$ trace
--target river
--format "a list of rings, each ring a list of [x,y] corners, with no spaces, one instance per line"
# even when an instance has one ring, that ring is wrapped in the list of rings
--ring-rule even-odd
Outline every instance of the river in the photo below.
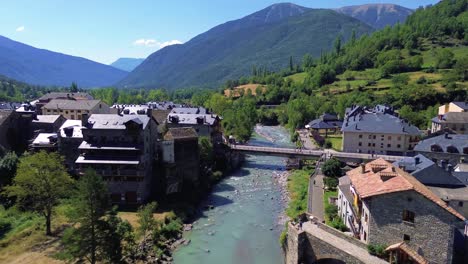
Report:
[[[194,223],[192,231],[185,234],[185,238],[192,240],[188,246],[182,246],[173,255],[175,264],[218,264],[241,263],[246,264],[253,263],[278,264],[283,263],[283,255],[279,243],[279,235],[284,226],[282,217],[286,204],[282,198],[281,189],[277,181],[279,175],[285,171],[285,158],[261,156],[248,156],[242,167],[227,177],[216,186],[200,207],[202,214]],[[263,146],[291,146],[289,134],[283,127],[267,127],[257,126],[255,135],[248,144]],[[213,210],[205,209],[207,205],[214,205]]]

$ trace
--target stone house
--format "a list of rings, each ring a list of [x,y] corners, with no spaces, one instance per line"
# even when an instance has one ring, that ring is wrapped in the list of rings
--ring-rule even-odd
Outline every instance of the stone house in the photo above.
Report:
[[[451,102],[451,103],[440,106],[438,110],[438,115],[432,119],[431,133],[433,133],[447,129],[449,129],[459,134],[468,134],[468,102]]]
[[[75,173],[75,160],[79,157],[80,153],[79,147],[83,141],[82,126],[82,120],[66,120],[63,124],[59,129],[57,133],[58,139],[58,150],[60,154],[65,158],[65,163],[67,167],[70,172]]]
[[[67,119],[76,120],[81,120],[84,114],[90,115],[95,114],[110,114],[111,110],[107,104],[99,100],[76,100],[58,99],[54,99],[42,107],[42,115],[61,115]]]
[[[164,136],[164,140],[161,144],[162,148],[162,160],[164,165],[165,177],[166,194],[180,194],[198,187],[200,184],[200,163],[198,141],[198,136],[194,128],[190,127],[181,127],[179,128],[169,128],[167,132]]]
[[[451,103],[440,106],[438,110],[438,115],[443,115],[449,112],[468,112],[468,102],[463,102],[459,101],[461,102],[451,102]]]
[[[87,168],[92,168],[106,181],[111,195],[112,203],[127,205],[134,205],[142,203],[150,198],[154,179],[153,168],[155,155],[154,154],[154,141],[157,136],[157,125],[153,118],[142,115],[93,114],[88,118],[86,114],[83,117],[82,131],[83,137],[83,141],[78,147],[80,154],[75,162],[79,175],[83,175]]]
[[[190,127],[194,128],[198,136],[202,136],[211,138],[213,140],[217,140],[221,141],[221,122],[220,117],[210,112],[206,109],[201,107],[195,108],[185,107],[187,108],[173,108],[167,117],[166,122],[168,128],[173,128]]]
[[[396,155],[408,155],[413,153],[413,149],[419,140],[421,133],[418,128],[404,120],[399,118],[391,108],[384,106],[377,106],[371,109],[358,106],[354,106],[347,109],[341,130],[343,134],[343,152]]]
[[[328,113],[324,113],[317,119],[313,120],[306,125],[305,128],[312,132],[318,132],[318,133],[327,135],[329,133],[335,134],[336,133],[341,129],[343,122],[343,121],[339,119],[337,115]]]
[[[81,92],[74,93],[66,92],[49,92],[40,97],[39,99],[34,102],[35,107],[36,105],[37,113],[39,114],[43,114],[42,111],[42,107],[47,104],[52,100],[56,99],[69,100],[92,100],[94,99],[90,94]]]
[[[14,141],[14,136],[17,128],[16,117],[16,112],[13,110],[0,110],[0,149],[3,150],[12,150],[14,147],[15,142]]]
[[[459,213],[447,204],[410,174],[382,159],[377,159],[347,172],[350,185],[349,191],[352,195],[351,201],[340,192],[338,199],[339,207],[345,198],[348,203],[352,203],[355,213],[354,217],[359,239],[369,245],[385,245],[391,257],[390,263],[402,263],[406,261],[413,261],[409,263],[461,263],[465,250],[465,218]]]
[[[31,127],[34,132],[47,133],[53,133],[57,132],[62,125],[66,120],[63,116],[59,115],[36,115],[32,121]]]

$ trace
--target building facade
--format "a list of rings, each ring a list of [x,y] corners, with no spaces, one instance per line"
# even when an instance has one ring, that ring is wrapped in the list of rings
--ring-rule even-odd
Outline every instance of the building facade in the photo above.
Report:
[[[151,189],[154,178],[153,171],[154,157],[154,144],[153,142],[156,138],[156,125],[153,119],[147,116],[137,115],[139,116],[127,115],[95,114],[88,117],[84,115],[82,128],[83,140],[79,147],[80,155],[75,162],[80,175],[84,175],[87,168],[92,168],[107,182],[112,202],[117,204],[132,205],[139,204],[149,199],[151,194]]]
[[[103,102],[99,100],[76,100],[58,99],[54,99],[42,107],[42,115],[61,115],[69,120],[81,120],[84,114],[90,115],[95,114],[110,114],[111,111],[108,105]]]
[[[354,235],[367,244],[372,245],[386,245],[391,255],[390,263],[401,263],[401,261],[413,261],[409,263],[461,263],[465,249],[465,217],[444,202],[434,193],[408,173],[382,159],[377,159],[348,172],[346,177],[349,177],[349,190],[352,195],[351,201],[344,195],[339,200],[340,213],[345,210],[342,205],[345,198],[354,208],[354,225],[358,231]]]
[[[341,130],[343,134],[343,152],[349,152],[375,154],[400,155],[408,155],[413,153],[413,149],[419,140],[421,134],[418,128],[412,125],[405,120],[398,118],[393,111],[393,109],[383,106],[378,106],[372,109],[369,109],[358,106],[347,109],[343,125]]]

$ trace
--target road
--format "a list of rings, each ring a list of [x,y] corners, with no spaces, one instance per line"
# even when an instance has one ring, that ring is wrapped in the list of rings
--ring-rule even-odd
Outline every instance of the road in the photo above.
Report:
[[[320,222],[324,222],[324,205],[323,196],[324,192],[323,187],[323,178],[324,176],[320,173],[312,175],[309,181],[308,204],[308,213],[316,217]]]

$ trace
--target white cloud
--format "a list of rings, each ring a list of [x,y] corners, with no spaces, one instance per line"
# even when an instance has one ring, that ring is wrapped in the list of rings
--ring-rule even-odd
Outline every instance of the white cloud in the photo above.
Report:
[[[133,45],[138,46],[151,47],[164,48],[164,47],[176,44],[182,44],[182,42],[178,40],[172,40],[163,42],[159,42],[153,39],[145,39],[141,38],[143,39],[138,39],[133,42]]]
[[[21,27],[16,28],[16,32],[22,32],[26,29],[25,28],[24,26],[19,26]]]

